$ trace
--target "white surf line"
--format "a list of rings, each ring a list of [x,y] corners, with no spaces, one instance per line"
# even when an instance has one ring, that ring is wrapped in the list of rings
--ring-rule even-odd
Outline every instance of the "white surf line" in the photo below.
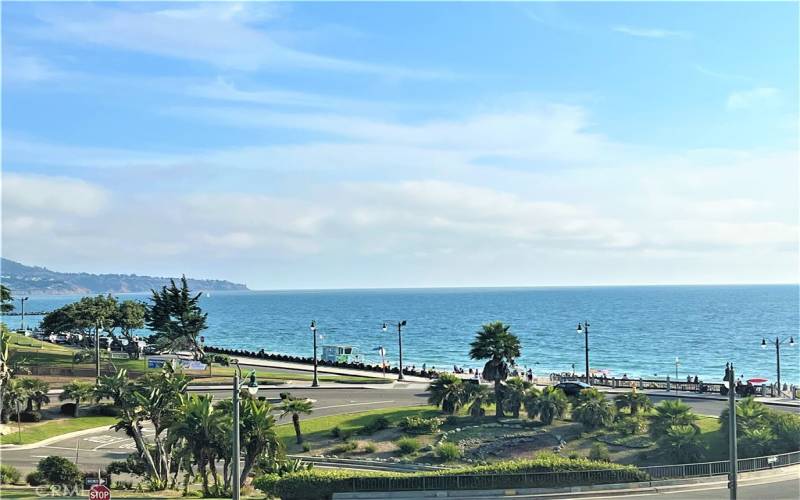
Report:
[[[392,400],[390,401],[379,401],[371,402],[351,403],[338,405],[334,405],[322,407],[315,408],[315,410],[329,409],[334,408],[346,407],[364,405],[384,404],[387,403],[392,403],[396,402]]]

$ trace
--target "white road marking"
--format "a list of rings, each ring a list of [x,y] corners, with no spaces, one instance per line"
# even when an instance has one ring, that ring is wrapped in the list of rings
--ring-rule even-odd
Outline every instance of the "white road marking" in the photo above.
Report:
[[[396,401],[378,401],[370,402],[352,403],[336,405],[314,408],[316,410],[345,407],[363,405],[385,404],[386,403],[393,403]]]

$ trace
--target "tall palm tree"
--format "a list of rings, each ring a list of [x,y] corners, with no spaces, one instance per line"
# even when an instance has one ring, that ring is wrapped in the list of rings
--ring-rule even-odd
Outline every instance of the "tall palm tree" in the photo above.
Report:
[[[650,429],[651,436],[656,439],[665,434],[670,427],[677,426],[691,426],[699,430],[697,423],[699,417],[691,411],[691,407],[679,400],[665,400],[655,407],[655,414],[651,420]]]
[[[614,412],[614,408],[606,397],[596,389],[592,388],[583,390],[578,396],[577,403],[572,411],[573,419],[581,423],[588,429],[595,429],[609,425],[613,422]]]
[[[63,401],[70,400],[75,400],[75,405],[73,417],[79,417],[79,408],[82,401],[90,400],[94,393],[94,384],[87,382],[75,381],[64,386],[62,392],[59,396],[59,400]]]
[[[513,418],[519,418],[520,412],[526,393],[533,385],[533,384],[519,377],[514,377],[507,380],[503,394],[503,401],[504,409],[512,414]]]
[[[219,411],[215,411],[213,405],[213,395],[182,395],[177,417],[173,425],[169,428],[168,441],[172,444],[179,440],[183,440],[186,446],[190,449],[201,476],[203,492],[204,496],[212,496],[208,479],[209,468],[213,473],[218,457],[213,443],[219,440],[224,427],[224,421],[228,416]],[[220,493],[218,484],[215,484],[216,494]],[[213,474],[214,481],[217,482],[216,474]]]
[[[243,448],[245,455],[244,463],[239,480],[240,486],[244,486],[246,479],[259,458],[265,456],[271,461],[278,459],[283,453],[283,444],[276,432],[275,419],[271,414],[272,406],[267,402],[254,399],[246,399],[242,401],[241,438],[243,442]]]
[[[17,421],[18,423],[20,420],[21,406],[26,403],[28,396],[27,391],[17,379],[8,379],[5,386],[5,391],[2,410],[4,423],[7,423],[10,414],[16,413]]]
[[[634,391],[618,395],[615,398],[615,404],[618,410],[629,408],[631,416],[637,415],[639,411],[647,412],[653,408],[653,404],[649,397],[646,394]]]
[[[504,416],[503,407],[503,381],[507,379],[510,373],[510,366],[514,364],[515,359],[519,357],[521,353],[520,340],[510,332],[510,326],[498,321],[483,325],[476,335],[476,339],[471,343],[470,358],[477,360],[488,360],[483,369],[482,376],[485,380],[494,382],[495,401],[496,405],[495,416],[499,418]]]
[[[428,399],[429,404],[441,407],[443,412],[451,414],[455,414],[464,403],[465,389],[463,381],[455,375],[447,373],[441,373],[439,377],[432,381],[428,388],[430,395]]]
[[[469,412],[471,417],[481,417],[485,415],[484,405],[490,403],[493,399],[493,394],[487,386],[479,384],[468,384],[465,389],[464,396],[464,404],[469,404]]]
[[[550,425],[555,418],[561,418],[568,412],[570,405],[569,400],[562,390],[554,387],[546,387],[543,391],[533,388],[529,389],[523,402],[526,411],[530,419],[538,417],[543,424]]]
[[[281,408],[282,412],[279,418],[283,418],[287,415],[291,415],[296,437],[297,444],[302,444],[303,440],[300,424],[300,414],[312,414],[313,403],[307,399],[295,399],[288,394],[283,400]]]
[[[29,378],[24,378],[20,380],[21,385],[25,390],[27,394],[27,401],[26,412],[32,412],[35,404],[37,411],[40,411],[42,404],[47,404],[51,402],[47,394],[49,390],[49,384],[45,381],[39,379]]]

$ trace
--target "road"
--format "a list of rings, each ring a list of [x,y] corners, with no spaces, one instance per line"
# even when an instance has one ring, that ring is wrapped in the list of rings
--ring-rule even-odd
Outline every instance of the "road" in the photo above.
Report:
[[[771,479],[773,481],[761,480],[741,484],[737,491],[739,500],[797,500],[800,496],[800,478],[796,477],[782,480]],[[724,484],[711,488],[704,488],[698,484],[696,488],[682,489],[677,489],[670,491],[665,491],[609,496],[580,497],[584,500],[599,499],[617,499],[637,497],[658,498],[669,498],[677,500],[726,500],[730,499],[728,490]],[[525,498],[523,495],[511,498]]]
[[[294,387],[285,385],[272,387],[262,386],[259,390],[258,396],[265,396],[271,400],[279,400],[279,393],[289,391],[297,397],[310,398],[315,400],[313,417],[359,412],[373,409],[427,404],[427,396],[423,385],[415,384],[410,388],[353,388],[349,387],[316,389],[304,388],[298,382]],[[134,448],[132,441],[123,434],[108,430],[76,438],[70,438],[33,449],[19,450],[6,449],[2,451],[2,461],[16,467],[25,472],[32,470],[40,459],[50,455],[60,455],[74,460],[77,454],[79,466],[87,470],[94,469],[114,460],[124,459]],[[703,415],[717,416],[726,406],[726,402],[711,400],[685,400],[696,412]],[[229,390],[211,390],[206,392],[214,395],[216,400],[229,397]],[[778,410],[799,412],[800,410],[782,407],[773,407]],[[667,398],[654,398],[654,403]]]

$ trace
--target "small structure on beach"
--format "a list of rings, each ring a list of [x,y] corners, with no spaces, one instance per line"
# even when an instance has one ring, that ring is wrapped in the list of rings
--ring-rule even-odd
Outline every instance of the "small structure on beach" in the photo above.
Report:
[[[362,356],[357,348],[349,345],[326,345],[322,347],[322,353],[321,360],[328,362],[357,363],[363,362]]]

